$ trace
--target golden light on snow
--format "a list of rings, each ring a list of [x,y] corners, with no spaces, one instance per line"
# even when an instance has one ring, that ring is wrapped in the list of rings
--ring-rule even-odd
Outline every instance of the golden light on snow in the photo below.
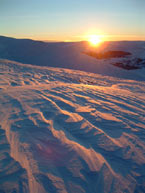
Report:
[[[103,41],[99,35],[89,35],[88,38],[88,42],[93,46],[97,46]]]

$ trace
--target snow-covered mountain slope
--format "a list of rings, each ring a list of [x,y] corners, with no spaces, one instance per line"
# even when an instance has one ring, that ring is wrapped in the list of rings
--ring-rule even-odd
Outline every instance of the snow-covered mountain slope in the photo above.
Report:
[[[117,42],[106,42],[97,48],[92,47],[86,42],[78,42],[52,43],[36,41],[25,39],[17,39],[0,36],[0,58],[12,60],[19,62],[36,65],[43,66],[58,67],[62,68],[73,69],[102,74],[104,75],[117,77],[129,79],[134,79],[138,80],[138,75],[133,72],[129,74],[127,70],[116,67],[118,66],[113,66],[114,63],[131,63],[127,61],[129,60],[134,61],[134,58],[145,59],[145,42],[143,41],[129,42],[125,41]],[[92,57],[83,53],[90,51],[90,50],[94,52],[100,52],[115,51],[113,50],[119,51],[123,51],[131,53],[131,56],[128,60],[128,58],[124,61],[125,58],[123,58],[123,61],[117,58],[113,59],[100,60]]]
[[[86,193],[145,193],[145,120],[144,116],[145,112],[145,81],[127,80],[104,76],[96,74],[79,71],[55,68],[41,67],[22,64],[5,60],[0,60],[0,193]]]

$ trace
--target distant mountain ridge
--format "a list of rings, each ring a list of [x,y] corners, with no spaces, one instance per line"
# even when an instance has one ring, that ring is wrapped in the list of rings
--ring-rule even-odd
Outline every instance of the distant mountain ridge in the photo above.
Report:
[[[138,79],[138,75],[140,78],[140,72],[131,72],[129,73],[125,70],[119,68],[115,66],[112,66],[113,62],[118,63],[118,58],[114,59],[104,60],[101,61],[84,54],[82,53],[91,49],[87,42],[54,42],[56,43],[49,42],[37,41],[29,39],[18,39],[2,36],[0,36],[0,58],[7,59],[19,62],[35,65],[55,67],[72,69],[79,70],[101,74],[109,76],[113,76],[121,78],[134,79]],[[144,59],[145,57],[145,42],[141,41],[129,42],[131,41],[122,41],[120,42],[107,42],[98,48],[96,48],[96,52],[98,50],[108,51],[113,50],[119,51],[130,52],[133,57]],[[145,73],[141,73],[141,78],[143,75]]]

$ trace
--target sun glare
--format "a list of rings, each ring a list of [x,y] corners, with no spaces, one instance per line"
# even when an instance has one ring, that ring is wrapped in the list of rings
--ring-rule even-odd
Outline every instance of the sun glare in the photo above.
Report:
[[[90,35],[88,39],[89,43],[94,46],[95,46],[99,45],[102,41],[100,36],[98,35]]]

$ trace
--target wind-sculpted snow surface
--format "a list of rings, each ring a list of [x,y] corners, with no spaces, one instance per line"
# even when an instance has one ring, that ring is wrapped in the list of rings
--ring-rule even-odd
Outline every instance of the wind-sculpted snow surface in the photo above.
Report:
[[[103,193],[145,193],[145,120],[144,116],[145,112],[145,81],[140,81],[119,79],[85,72],[56,68],[38,67],[11,62],[7,60],[1,60],[0,63],[0,193]]]

